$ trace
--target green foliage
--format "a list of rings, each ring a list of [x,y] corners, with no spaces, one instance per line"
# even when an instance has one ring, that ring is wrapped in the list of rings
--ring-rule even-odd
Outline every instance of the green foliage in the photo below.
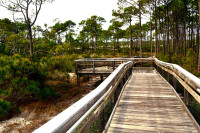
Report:
[[[199,125],[200,123],[200,118],[199,114],[200,110],[200,104],[196,101],[194,99],[190,101],[188,107],[194,117],[198,123]]]
[[[73,67],[74,61],[72,61],[69,57],[71,56],[67,55],[63,55],[65,56],[58,56],[49,58],[47,62],[48,65],[50,70],[58,70],[64,72],[71,72],[73,71]]]
[[[55,98],[55,99],[59,97],[60,97],[60,93],[59,93],[54,89],[50,87],[46,87],[40,91],[40,95],[39,95],[42,100],[46,100],[50,98]]]
[[[183,55],[178,55],[172,54],[171,57],[171,63],[177,64],[179,65],[191,73],[197,76],[199,75],[199,72],[197,72],[197,65],[196,56],[197,56],[195,52],[191,49],[188,49],[187,52],[187,54],[185,58]],[[169,55],[165,55],[165,56],[161,54],[160,55],[159,53],[158,58],[161,60],[165,62],[169,62],[170,61],[170,57]]]
[[[5,51],[5,47],[6,47],[5,43],[0,42],[0,53],[3,53],[4,55]]]
[[[56,55],[64,55],[65,53],[69,53],[70,47],[71,46],[67,43],[63,45],[60,45],[56,46],[55,51]]]
[[[187,52],[187,53],[186,57],[182,58],[182,64],[183,68],[184,68],[195,75],[197,75],[198,72],[196,70],[197,66],[197,62],[195,56],[196,58],[196,53],[191,49],[190,48]],[[181,59],[181,58],[182,57],[178,58]],[[179,64],[181,64],[180,62]]]
[[[2,99],[0,99],[0,119],[1,119],[7,115],[12,108],[12,105],[9,103],[11,102],[5,101]]]
[[[44,100],[46,99],[53,98],[51,97],[56,98],[60,95],[54,88],[50,87],[45,83],[47,78],[48,72],[48,71],[56,69],[67,72],[68,71],[72,71],[73,67],[73,63],[72,62],[67,56],[59,57],[43,58],[38,62],[33,63],[28,59],[16,54],[17,55],[11,56],[1,56],[0,59],[0,97],[2,100],[0,102],[5,103],[1,105],[6,107],[5,108],[5,112],[2,112],[2,116],[5,116],[7,111],[11,108],[8,103],[17,104],[17,101],[26,97],[33,96],[36,98]],[[77,57],[74,55],[69,56],[73,59]],[[5,102],[5,100],[7,100],[10,102]]]

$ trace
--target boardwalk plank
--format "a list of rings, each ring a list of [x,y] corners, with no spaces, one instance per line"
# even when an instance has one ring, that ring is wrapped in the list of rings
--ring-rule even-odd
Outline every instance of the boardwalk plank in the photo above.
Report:
[[[177,133],[181,132],[194,133],[199,133],[199,128],[194,124],[193,120],[186,111],[185,106],[183,106],[178,97],[176,93],[174,92],[172,87],[168,84],[164,80],[161,76],[154,71],[149,72],[145,74],[145,71],[134,71],[132,76],[125,88],[113,116],[109,127],[107,130],[108,133],[116,133],[120,132],[129,133],[129,132],[134,133],[150,133],[154,132]]]

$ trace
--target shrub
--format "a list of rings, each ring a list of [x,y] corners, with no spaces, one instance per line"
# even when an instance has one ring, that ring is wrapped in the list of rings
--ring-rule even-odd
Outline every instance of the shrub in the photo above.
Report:
[[[7,115],[12,108],[11,104],[9,102],[5,101],[2,99],[0,99],[0,119],[1,119]]]
[[[73,70],[73,61],[72,61],[66,56],[58,56],[54,57],[51,57],[48,61],[48,65],[49,65],[51,70],[56,70],[54,69],[64,72],[72,72]]]
[[[56,92],[55,89],[51,88],[52,87],[47,87],[43,89],[40,91],[40,97],[43,101],[44,100],[51,98],[55,98],[55,99],[59,97],[60,97],[60,93]]]

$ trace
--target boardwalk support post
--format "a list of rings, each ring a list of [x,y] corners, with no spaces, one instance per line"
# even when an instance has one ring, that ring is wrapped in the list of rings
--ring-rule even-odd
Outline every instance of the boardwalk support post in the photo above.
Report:
[[[188,96],[189,94],[187,90],[185,88],[184,91],[184,102],[187,106],[189,102]]]
[[[80,77],[81,76],[77,75],[77,84],[80,88]]]
[[[112,62],[113,68],[113,72],[115,68],[115,61]]]
[[[100,76],[101,82],[103,82],[103,75]]]
[[[103,109],[99,116],[99,133],[102,133],[105,127],[104,124],[105,126],[104,121],[104,111]]]
[[[175,77],[173,77],[173,86],[176,91],[177,88],[177,81]]]
[[[169,78],[169,73],[167,71],[167,80],[169,84],[170,76]]]
[[[114,106],[117,100],[117,92],[119,88],[118,86],[114,93]]]
[[[93,72],[95,75],[95,62],[93,60]]]

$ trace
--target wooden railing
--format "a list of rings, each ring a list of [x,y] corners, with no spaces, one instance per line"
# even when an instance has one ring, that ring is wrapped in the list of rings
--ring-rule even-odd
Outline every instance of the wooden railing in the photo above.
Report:
[[[98,74],[97,69],[99,67],[103,67],[105,66],[111,68],[112,71],[114,71],[116,67],[117,67],[121,64],[125,62],[132,61],[135,63],[142,62],[154,62],[154,58],[85,58],[87,59],[83,59],[75,60],[75,72],[78,76],[78,74],[82,74],[83,71],[81,70],[87,70],[88,68],[88,73]],[[85,72],[86,74],[86,71]]]
[[[173,87],[176,92],[180,94],[179,95],[184,103],[185,103],[185,107],[186,111],[189,115],[193,121],[194,125],[196,125],[197,128],[200,129],[199,125],[200,123],[199,109],[200,107],[200,79],[184,69],[178,65],[164,62],[157,59],[155,59],[155,67],[162,77],[164,77]],[[178,84],[179,82],[179,86]]]
[[[173,76],[173,80],[174,82],[178,81],[183,86],[184,90],[184,95],[183,99],[186,105],[189,103],[189,94],[196,100],[199,105],[200,103],[200,79],[190,73],[181,67],[177,65],[163,62],[155,58],[125,58],[119,59],[114,59],[110,60],[111,62],[116,60],[117,61],[122,61],[127,63],[119,65],[111,75],[102,82],[97,88],[64,111],[42,126],[38,129],[34,131],[34,133],[49,132],[85,132],[89,130],[91,126],[94,126],[95,121],[99,121],[96,125],[95,129],[97,128],[98,132],[102,132],[106,124],[105,118],[104,116],[107,112],[106,108],[108,105],[112,105],[110,110],[111,112],[124,85],[130,76],[131,74],[133,64],[137,62],[155,62],[155,67],[161,75],[167,79],[167,81],[170,81],[170,75]],[[109,59],[88,59],[89,62],[95,62],[104,61],[109,62]],[[88,62],[85,58],[84,60],[80,60],[76,61],[77,63],[82,62]],[[176,83],[174,83],[174,88],[176,88]]]
[[[115,71],[104,80],[102,84],[100,84],[97,88],[74,104],[67,109],[62,112],[51,120],[42,126],[38,129],[34,131],[34,133],[51,132],[72,132],[76,130],[79,132],[86,131],[93,124],[96,119],[99,119],[99,132],[103,132],[105,125],[105,123],[103,115],[104,109],[112,97],[115,99],[110,101],[116,102],[117,100],[117,96],[118,96],[120,91],[130,75],[131,75],[132,71],[133,62],[129,60],[129,62],[119,65]],[[116,103],[111,103],[114,104]]]
[[[192,97],[199,103],[200,103],[200,95],[199,97],[200,91],[200,79],[195,76],[184,69],[178,65],[174,64],[168,63],[163,62],[157,59],[155,59],[155,64],[163,70],[170,74],[183,86],[185,90],[184,91],[184,101],[187,106],[188,102],[188,93],[191,94]]]

